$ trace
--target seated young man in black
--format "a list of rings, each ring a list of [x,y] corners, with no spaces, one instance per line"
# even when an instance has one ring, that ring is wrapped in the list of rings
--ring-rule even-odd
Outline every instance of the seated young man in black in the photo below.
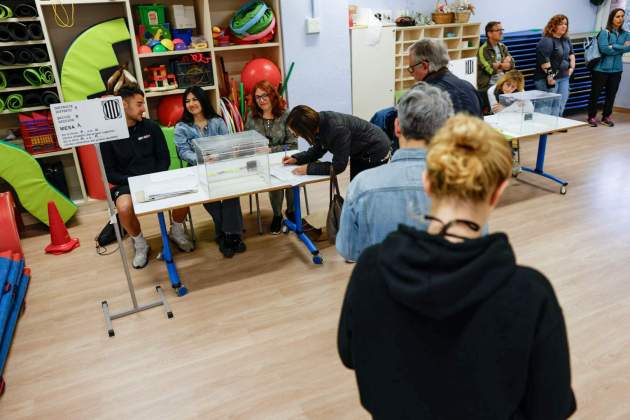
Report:
[[[100,144],[101,151],[108,180],[113,186],[110,191],[118,212],[121,224],[132,237],[134,244],[134,255],[132,266],[137,269],[147,266],[150,248],[142,233],[140,224],[134,210],[128,182],[129,177],[168,170],[170,163],[170,158],[165,138],[159,126],[151,120],[143,118],[145,108],[143,91],[136,87],[129,88],[125,87],[120,90],[118,95],[122,97],[129,134],[129,138]],[[183,223],[189,208],[181,208],[172,211],[173,220],[169,236],[181,251],[189,252],[194,249],[194,245],[184,232]]]

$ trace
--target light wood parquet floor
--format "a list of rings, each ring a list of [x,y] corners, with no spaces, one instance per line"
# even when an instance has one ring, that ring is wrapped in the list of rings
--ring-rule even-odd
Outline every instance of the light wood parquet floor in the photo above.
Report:
[[[211,239],[209,216],[200,207],[193,210],[199,241],[197,250],[191,254],[175,254],[179,270],[191,293],[178,299],[169,287],[163,262],[152,261],[146,269],[132,272],[141,304],[154,299],[153,285],[162,284],[176,317],[168,321],[160,308],[115,321],[116,338],[107,338],[100,302],[107,299],[114,311],[130,306],[119,255],[96,256],[92,240],[106,219],[103,203],[86,204],[69,227],[72,235],[81,239],[81,247],[68,255],[46,256],[42,250],[49,241],[46,229],[30,229],[23,244],[33,275],[26,312],[20,322],[6,370],[7,391],[0,401],[0,418],[5,419],[348,419],[368,418],[359,404],[353,373],[342,367],[336,352],[336,330],[341,302],[352,266],[345,263],[331,247],[323,246],[324,266],[315,266],[294,236],[257,236],[254,216],[246,216],[248,252],[231,260],[223,259]],[[557,185],[532,175],[523,175],[513,183],[491,220],[491,230],[507,231],[520,263],[536,267],[551,279],[565,312],[571,349],[573,381],[579,408],[573,419],[630,419],[630,182],[630,115],[617,115],[617,127],[582,128],[549,137],[547,171],[570,180],[567,196],[559,196]],[[327,185],[323,184],[308,187],[312,210],[326,210]],[[141,219],[154,250],[160,242],[155,215]],[[534,164],[537,141],[522,141],[523,162]],[[261,195],[266,226],[271,216],[267,198]]]

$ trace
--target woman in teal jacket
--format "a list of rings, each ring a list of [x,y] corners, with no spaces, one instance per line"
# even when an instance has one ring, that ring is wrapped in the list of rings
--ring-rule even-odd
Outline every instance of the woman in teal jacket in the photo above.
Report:
[[[592,74],[592,87],[588,109],[588,122],[591,127],[597,127],[597,122],[596,118],[597,110],[597,100],[603,87],[606,86],[606,96],[601,123],[610,127],[614,126],[614,122],[610,117],[612,112],[616,94],[621,80],[623,68],[622,57],[624,53],[630,52],[630,33],[623,29],[625,14],[624,10],[619,7],[610,12],[606,28],[597,35],[598,46],[601,54],[601,58],[599,62],[594,68]]]

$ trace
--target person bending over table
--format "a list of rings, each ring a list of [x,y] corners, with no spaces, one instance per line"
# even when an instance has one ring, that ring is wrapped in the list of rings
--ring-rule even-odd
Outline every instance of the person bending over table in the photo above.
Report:
[[[297,138],[286,128],[286,121],[288,114],[285,101],[278,93],[271,83],[263,79],[254,86],[249,115],[245,125],[245,130],[255,130],[267,138],[271,153],[297,149]],[[275,235],[281,233],[282,221],[282,207],[284,196],[286,195],[287,208],[286,213],[288,219],[294,221],[293,200],[293,191],[289,189],[268,192],[273,212],[273,218],[270,227],[270,232]]]
[[[223,120],[215,111],[210,104],[207,94],[198,85],[186,89],[183,95],[183,102],[184,110],[182,118],[176,125],[174,135],[174,140],[179,157],[190,165],[197,165],[197,158],[192,141],[197,138],[228,134],[227,126]],[[246,249],[246,244],[242,241],[243,219],[239,197],[226,200],[202,204],[212,218],[215,226],[215,239],[223,256],[227,258],[233,257],[235,253],[243,253]]]
[[[287,118],[286,124],[289,130],[296,136],[304,138],[311,146],[307,151],[284,157],[282,162],[286,165],[301,165],[293,171],[299,175],[328,175],[332,166],[336,174],[342,173],[350,161],[350,180],[362,171],[387,163],[391,155],[390,141],[385,132],[375,125],[354,116],[330,111],[318,112],[305,105],[299,105],[292,109]],[[327,152],[332,152],[332,163],[316,161]]]
[[[537,419],[554,420],[567,419],[577,408],[571,385],[569,348],[564,318],[552,286],[543,274],[531,268],[517,265],[514,252],[504,232],[481,236],[481,230],[507,187],[511,168],[510,152],[502,135],[478,118],[457,114],[450,119],[429,143],[423,180],[425,190],[432,200],[431,213],[424,218],[430,223],[426,232],[402,224],[380,244],[369,247],[362,253],[349,281],[342,308],[338,333],[338,350],[344,366],[355,370],[361,403],[375,419]]]
[[[136,87],[131,88],[127,87],[120,89],[119,94],[122,98],[126,120],[129,131],[129,137],[123,140],[101,143],[100,148],[108,180],[113,186],[110,192],[117,209],[121,223],[133,239],[134,247],[134,254],[132,266],[137,269],[145,267],[148,263],[150,248],[142,233],[140,224],[134,210],[128,182],[129,177],[148,174],[167,170],[170,164],[170,158],[165,138],[159,126],[151,120],[142,118],[145,112],[144,97],[144,92]],[[173,221],[170,228],[169,236],[180,250],[188,252],[194,250],[194,245],[184,232],[183,222],[188,212],[188,208],[181,208],[172,211]]]

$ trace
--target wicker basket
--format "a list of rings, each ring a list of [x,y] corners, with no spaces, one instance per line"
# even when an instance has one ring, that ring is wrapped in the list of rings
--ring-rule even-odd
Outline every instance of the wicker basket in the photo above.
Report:
[[[471,14],[472,13],[468,10],[460,12],[455,12],[455,20],[453,20],[457,23],[466,23],[469,21]]]
[[[451,13],[432,13],[432,19],[435,24],[444,24],[453,23],[455,18],[454,13],[450,12]]]

